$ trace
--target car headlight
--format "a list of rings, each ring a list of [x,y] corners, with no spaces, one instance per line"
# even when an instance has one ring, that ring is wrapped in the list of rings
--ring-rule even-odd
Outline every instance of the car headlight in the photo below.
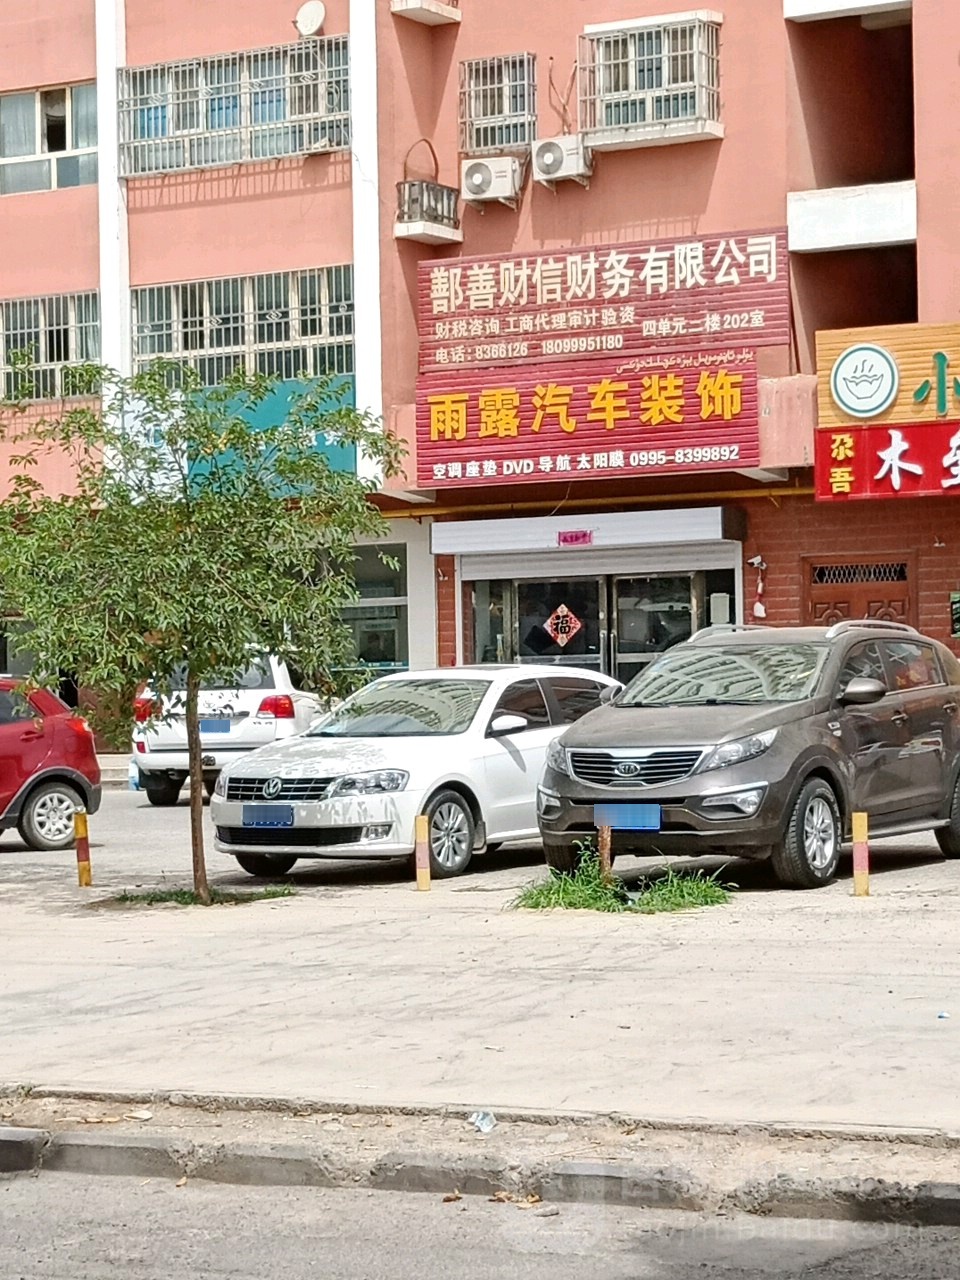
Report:
[[[409,776],[407,772],[396,770],[383,770],[346,775],[336,780],[331,786],[328,792],[328,798],[352,795],[368,795],[402,791],[408,783]]]
[[[219,797],[225,797],[226,793],[226,779],[225,774],[222,770],[218,775],[215,783],[214,794]]]
[[[702,772],[735,765],[759,756],[771,746],[778,731],[774,728],[740,739],[719,744],[708,754],[699,767],[698,771]]]
[[[560,743],[558,739],[554,739],[549,744],[546,754],[546,766],[556,772],[569,776],[569,769],[566,750]]]

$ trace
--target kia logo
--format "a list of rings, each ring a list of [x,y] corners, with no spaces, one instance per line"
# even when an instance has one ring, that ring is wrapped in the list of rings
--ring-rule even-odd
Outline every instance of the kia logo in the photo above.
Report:
[[[282,780],[278,777],[274,777],[265,781],[262,788],[262,793],[265,799],[275,799],[280,793],[282,789]]]
[[[616,776],[623,778],[635,778],[639,776],[641,772],[641,766],[634,762],[626,761],[618,764],[615,769]]]

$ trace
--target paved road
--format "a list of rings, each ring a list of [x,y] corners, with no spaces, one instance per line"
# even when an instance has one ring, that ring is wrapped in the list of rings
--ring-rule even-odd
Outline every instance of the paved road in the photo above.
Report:
[[[228,1280],[443,1280],[453,1276],[473,1280],[725,1280],[954,1280],[960,1231],[930,1231],[840,1223],[657,1215],[607,1206],[564,1206],[550,1218],[474,1198],[444,1205],[439,1197],[389,1193],[237,1188],[191,1183],[179,1189],[169,1182],[47,1175],[0,1181],[0,1276],[32,1280],[187,1280],[213,1276]]]
[[[742,889],[729,907],[680,916],[625,918],[563,913],[539,915],[504,910],[519,885],[541,873],[537,850],[503,851],[474,873],[419,895],[399,868],[301,864],[296,898],[220,909],[123,909],[101,902],[122,888],[188,882],[187,809],[155,810],[137,793],[114,792],[93,822],[95,890],[77,890],[71,855],[40,855],[22,849],[8,833],[0,844],[0,919],[4,980],[0,987],[0,1082],[308,1095],[338,1101],[611,1110],[674,1118],[788,1120],[960,1128],[960,1093],[945,1084],[960,1075],[960,865],[942,862],[929,839],[878,852],[871,899],[852,899],[848,872],[826,891],[779,892],[763,868],[729,867],[723,875]],[[252,884],[228,859],[211,854],[213,881],[234,887]]]

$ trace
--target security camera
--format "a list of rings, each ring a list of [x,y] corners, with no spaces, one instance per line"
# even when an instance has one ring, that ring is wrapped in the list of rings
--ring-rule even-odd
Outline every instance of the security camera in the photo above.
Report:
[[[766,565],[761,555],[756,555],[747,561],[748,565],[760,569],[765,569]]]

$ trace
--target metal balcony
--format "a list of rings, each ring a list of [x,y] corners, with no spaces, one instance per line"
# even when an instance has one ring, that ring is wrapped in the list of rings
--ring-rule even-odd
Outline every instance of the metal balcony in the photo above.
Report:
[[[434,26],[461,22],[461,14],[458,0],[391,0],[391,13],[425,25]]]
[[[404,180],[397,184],[397,213],[393,238],[411,240],[429,244],[463,243],[459,214],[459,190],[432,181],[420,180]]]

